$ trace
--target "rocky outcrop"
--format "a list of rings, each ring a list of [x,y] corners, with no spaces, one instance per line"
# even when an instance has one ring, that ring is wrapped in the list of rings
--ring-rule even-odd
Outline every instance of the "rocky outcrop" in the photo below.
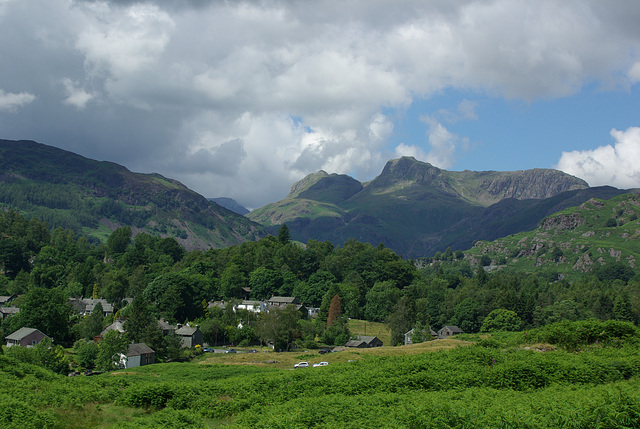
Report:
[[[559,215],[547,218],[541,223],[541,230],[572,230],[584,224],[586,222],[579,213],[573,213],[569,215]]]

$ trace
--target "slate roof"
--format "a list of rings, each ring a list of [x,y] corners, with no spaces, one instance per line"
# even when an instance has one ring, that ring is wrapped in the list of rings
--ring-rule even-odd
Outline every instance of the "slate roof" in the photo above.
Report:
[[[173,326],[164,319],[162,319],[162,318],[158,320],[158,325],[163,331],[167,331],[174,330],[177,328],[174,326]]]
[[[121,333],[125,333],[124,325],[123,321],[118,319],[111,324],[106,327],[101,333],[101,335],[105,335],[108,331],[115,330],[116,330]]]
[[[2,313],[8,315],[13,315],[19,313],[19,310],[21,310],[17,307],[0,307],[0,313]]]
[[[148,354],[155,353],[155,351],[149,347],[149,346],[144,343],[136,343],[134,344],[130,344],[128,347],[127,351],[126,356],[130,357],[133,356],[138,356],[144,354]]]
[[[273,302],[286,303],[293,304],[296,300],[296,298],[292,296],[271,296],[273,297],[269,298],[269,302]]]
[[[30,328],[24,327],[19,329],[11,334],[5,337],[6,340],[20,341],[21,340],[27,336],[37,331],[42,332],[35,328]],[[46,336],[47,335],[43,333],[43,335],[45,335]]]
[[[195,327],[183,326],[178,329],[175,332],[176,335],[185,336],[191,336],[199,329]]]

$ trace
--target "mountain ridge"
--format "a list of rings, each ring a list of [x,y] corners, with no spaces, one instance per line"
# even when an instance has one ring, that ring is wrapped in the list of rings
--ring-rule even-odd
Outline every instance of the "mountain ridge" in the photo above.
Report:
[[[172,236],[188,250],[222,247],[265,236],[266,232],[261,226],[214,203],[188,188],[178,181],[156,173],[146,174],[132,172],[125,167],[112,162],[91,160],[80,155],[40,143],[26,140],[0,140],[0,204],[6,208],[12,208],[31,216],[38,216],[54,227],[61,226],[103,241],[110,231],[120,226],[131,226],[134,233],[146,232],[164,237]]]
[[[474,240],[490,238],[490,223],[497,221],[486,213],[509,209],[513,218],[513,210],[519,206],[527,210],[534,223],[523,221],[527,228],[535,227],[535,222],[549,214],[545,209],[545,201],[567,192],[567,200],[582,202],[581,197],[573,198],[579,190],[591,189],[585,181],[557,170],[547,169],[536,169],[507,172],[488,171],[476,172],[467,170],[459,172],[444,170],[411,157],[403,157],[387,162],[379,176],[364,184],[346,175],[328,174],[323,171],[309,175],[292,185],[292,190],[286,198],[250,212],[247,217],[266,226],[274,228],[286,222],[295,240],[305,241],[311,238],[330,241],[335,245],[340,245],[350,238],[377,244],[381,243],[406,257],[422,257],[450,246],[470,246]],[[465,236],[474,238],[463,240],[454,229],[454,224],[466,227]],[[596,190],[591,194],[581,194],[583,198],[600,197],[608,193],[603,190]],[[503,229],[509,233],[518,232],[523,225],[516,223]],[[327,188],[332,190],[331,199],[325,196]],[[565,209],[560,199],[555,206]],[[624,191],[617,190],[612,193],[618,195]],[[474,228],[482,232],[474,235]],[[507,216],[504,221],[511,222]]]

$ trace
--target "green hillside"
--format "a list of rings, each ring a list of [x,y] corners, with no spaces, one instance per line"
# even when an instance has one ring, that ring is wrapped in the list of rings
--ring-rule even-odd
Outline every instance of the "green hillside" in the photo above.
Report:
[[[591,199],[581,205],[561,211],[542,220],[535,230],[512,235],[490,242],[478,242],[468,253],[476,263],[483,259],[485,264],[490,262],[494,269],[511,270],[521,272],[538,272],[543,270],[557,272],[560,278],[611,270],[627,270],[636,267],[640,259],[640,196],[636,194],[624,194],[608,200]]]
[[[131,226],[134,233],[145,232],[162,237],[173,236],[187,249],[218,248],[265,236],[263,228],[243,217],[221,207],[189,189],[179,182],[156,174],[144,174],[134,173],[122,166],[109,162],[100,162],[49,146],[29,141],[16,141],[0,140],[0,207],[15,209],[29,217],[36,217],[45,221],[52,227],[63,227],[103,242],[110,232],[121,226]]]

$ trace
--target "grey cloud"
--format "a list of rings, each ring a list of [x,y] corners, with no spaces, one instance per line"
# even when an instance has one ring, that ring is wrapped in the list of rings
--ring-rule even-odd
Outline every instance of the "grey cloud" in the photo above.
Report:
[[[627,74],[634,64],[640,64],[640,5],[636,2],[477,1],[427,2],[422,0],[298,1],[181,1],[78,0],[71,4],[66,0],[19,0],[2,3],[0,57],[8,59],[0,70],[0,107],[0,126],[6,138],[29,138],[91,157],[120,163],[135,171],[168,174],[207,196],[242,196],[243,203],[253,207],[284,196],[294,179],[322,168],[332,172],[370,174],[378,172],[386,160],[385,143],[393,129],[391,120],[381,110],[406,109],[415,97],[426,97],[445,89],[472,89],[502,97],[532,99],[560,97],[577,92],[585,82],[624,86],[630,84]],[[436,140],[438,160],[448,165],[454,162],[452,148],[465,142],[443,129]],[[470,101],[438,117],[443,122],[474,118],[475,108]]]

